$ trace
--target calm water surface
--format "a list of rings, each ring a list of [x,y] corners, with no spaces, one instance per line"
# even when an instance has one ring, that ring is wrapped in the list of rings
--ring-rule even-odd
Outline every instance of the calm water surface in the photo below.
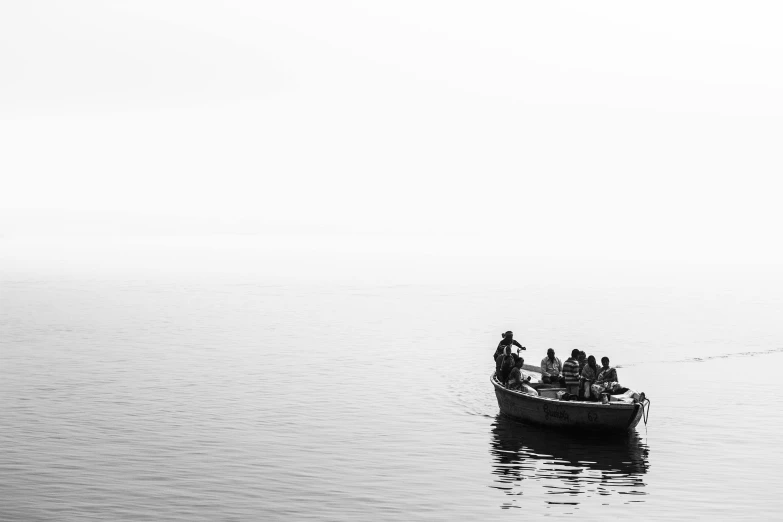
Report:
[[[637,519],[772,519],[783,509],[775,478],[783,457],[778,438],[783,422],[778,396],[783,354],[780,287],[724,281],[636,285],[576,285],[550,281],[517,281],[510,285],[459,284],[277,283],[263,276],[210,277],[18,275],[3,275],[0,299],[0,520],[405,520],[537,516],[604,520],[625,515]],[[652,401],[650,423],[621,438],[587,437],[552,432],[500,417],[489,377],[499,332],[511,328],[528,348],[527,362],[536,363],[551,345],[563,359],[573,347],[611,357],[623,382],[648,393]]]

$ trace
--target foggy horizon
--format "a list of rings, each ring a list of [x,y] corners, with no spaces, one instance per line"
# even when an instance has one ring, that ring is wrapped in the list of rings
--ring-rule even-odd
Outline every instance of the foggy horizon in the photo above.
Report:
[[[772,3],[741,7],[717,3],[658,3],[657,7],[559,2],[536,5],[499,2],[481,9],[468,3],[280,3],[232,2],[218,5],[176,2],[5,4],[0,12],[5,70],[0,95],[4,190],[0,195],[0,234],[3,238],[244,235],[284,237],[432,238],[457,238],[538,256],[770,262],[783,260],[783,246],[772,239],[783,216],[777,202],[782,74],[774,64],[783,42],[775,23],[781,8]]]

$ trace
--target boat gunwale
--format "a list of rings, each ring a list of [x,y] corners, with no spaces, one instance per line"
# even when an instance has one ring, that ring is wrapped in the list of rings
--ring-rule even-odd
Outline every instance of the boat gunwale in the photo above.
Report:
[[[610,402],[605,404],[600,402],[584,401],[564,401],[560,399],[540,396],[541,395],[532,395],[516,390],[512,390],[505,387],[498,381],[494,373],[489,377],[495,388],[519,397],[532,400],[550,401],[563,405],[567,404],[575,407],[579,407],[605,409],[626,409],[630,410],[634,409],[637,404],[633,403]]]

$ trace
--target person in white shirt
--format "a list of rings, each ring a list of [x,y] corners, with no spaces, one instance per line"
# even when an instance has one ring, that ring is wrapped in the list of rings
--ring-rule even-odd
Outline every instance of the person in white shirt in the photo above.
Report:
[[[554,349],[550,348],[547,351],[547,356],[541,362],[542,383],[557,384],[565,387],[565,381],[562,375],[562,363],[559,358],[555,357],[555,353]]]

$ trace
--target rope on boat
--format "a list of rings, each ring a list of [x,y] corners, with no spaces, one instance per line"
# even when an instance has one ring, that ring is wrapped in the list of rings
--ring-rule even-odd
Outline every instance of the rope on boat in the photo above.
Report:
[[[651,401],[646,397],[643,392],[640,397],[640,403],[642,408],[643,418],[646,427],[648,421],[649,413],[651,406]]]

